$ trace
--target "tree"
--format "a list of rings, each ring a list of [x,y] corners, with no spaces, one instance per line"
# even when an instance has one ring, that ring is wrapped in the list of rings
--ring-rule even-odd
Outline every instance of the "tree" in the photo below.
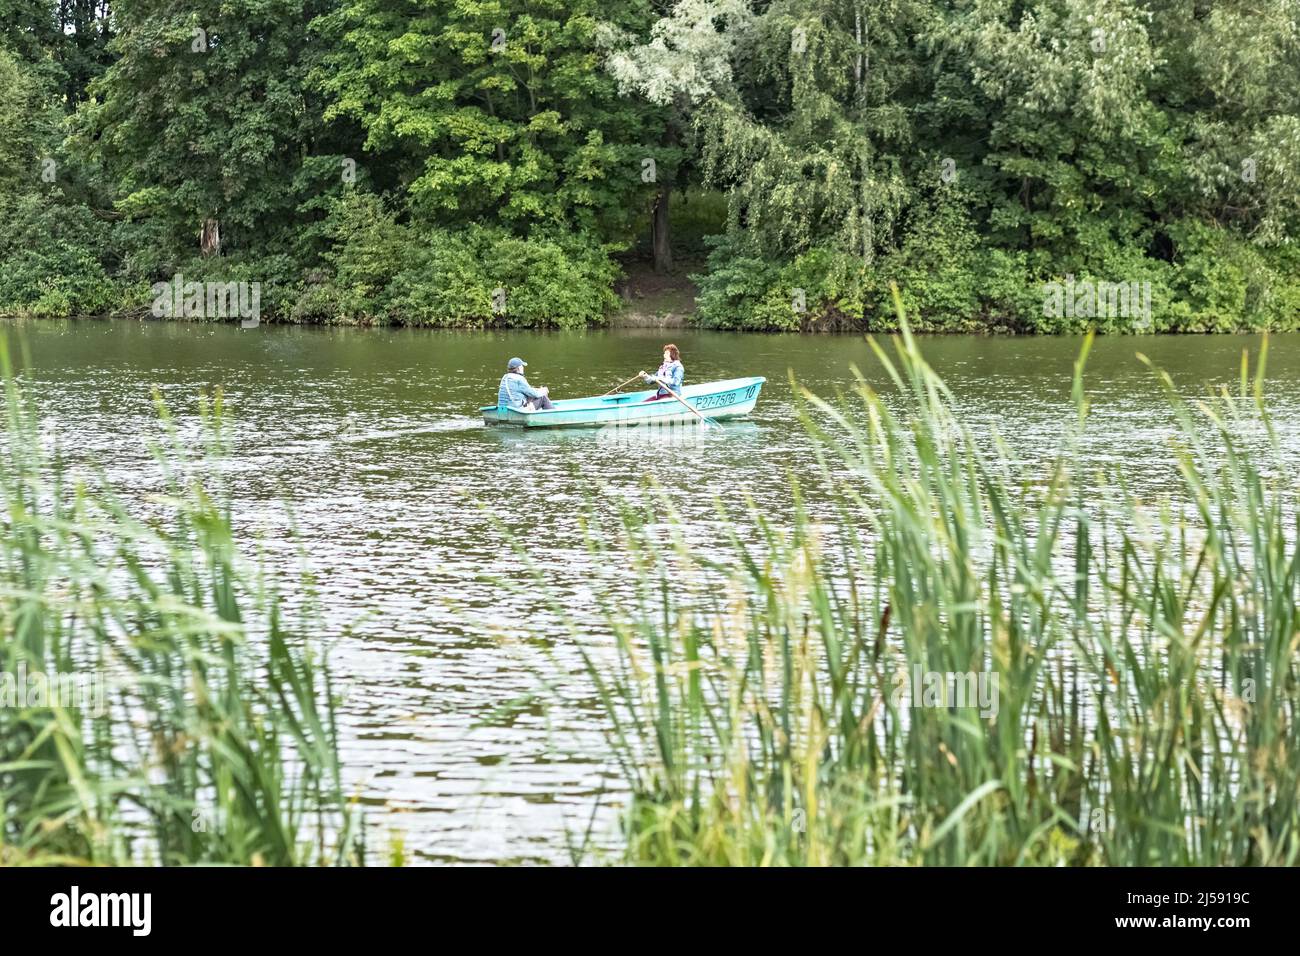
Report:
[[[61,94],[65,110],[71,111],[84,96],[90,81],[101,73],[111,59],[106,47],[112,34],[108,0],[0,0],[0,47],[7,47],[20,59],[28,63]]]
[[[914,141],[912,110],[925,91],[919,61],[909,39],[924,27],[928,5],[901,0],[870,4],[854,0],[783,0],[769,6],[742,55],[749,69],[740,104],[719,102],[704,120],[706,169],[717,182],[732,184],[736,219],[743,215],[750,244],[766,253],[791,257],[823,243],[853,255],[866,267],[892,240],[897,216],[911,195],[906,158]]]
[[[947,79],[956,101],[970,107],[968,115],[940,114],[941,129],[962,172],[976,172],[973,200],[993,242],[1029,250],[1044,271],[1073,255],[1080,266],[1092,248],[1130,240],[1147,225],[1147,198],[1156,193],[1166,145],[1161,136],[1162,119],[1146,93],[1160,61],[1148,31],[1150,16],[1129,0],[1038,0],[1025,4],[1002,0],[982,0],[969,10],[956,12],[930,34],[951,70]]]
[[[753,15],[748,0],[683,0],[672,8],[671,14],[653,23],[647,43],[636,43],[633,35],[610,24],[603,24],[597,42],[610,50],[605,66],[618,82],[622,94],[637,93],[654,105],[669,109],[663,123],[662,151],[653,167],[658,188],[652,209],[652,246],[655,272],[671,271],[670,203],[672,190],[681,180],[683,157],[680,146],[695,109],[707,99],[734,95],[731,60],[737,44],[751,26]]]
[[[305,25],[322,9],[320,0],[202,0],[182,10],[156,0],[118,0],[113,11],[117,32],[109,47],[117,59],[91,87],[93,100],[80,112],[88,150],[112,172],[122,189],[121,208],[165,223],[177,250],[198,246],[204,255],[217,255],[230,240],[246,248],[291,230],[299,223],[294,211],[313,184],[303,185],[301,171],[318,144],[321,111],[313,102],[305,79],[317,55]]]
[[[416,220],[438,225],[495,221],[522,237],[536,230],[576,230],[594,236],[617,237],[627,230],[628,210],[640,188],[640,161],[648,128],[645,109],[618,97],[614,82],[600,70],[594,42],[598,11],[628,26],[647,18],[642,2],[599,3],[594,0],[429,0],[414,4],[398,0],[349,0],[336,12],[321,19],[321,33],[336,45],[319,76],[329,100],[326,119],[353,118],[365,131],[366,161],[389,170]]]

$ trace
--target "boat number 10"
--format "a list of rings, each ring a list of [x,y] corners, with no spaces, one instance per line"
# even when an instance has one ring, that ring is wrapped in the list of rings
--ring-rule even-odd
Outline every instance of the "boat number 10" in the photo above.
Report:
[[[698,409],[708,409],[732,405],[742,401],[747,401],[753,397],[757,390],[758,386],[754,384],[743,391],[743,399],[738,398],[742,392],[734,391],[701,397],[695,404]]]

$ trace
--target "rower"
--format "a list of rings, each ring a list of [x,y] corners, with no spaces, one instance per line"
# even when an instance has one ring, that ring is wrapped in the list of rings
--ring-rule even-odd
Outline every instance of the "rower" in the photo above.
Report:
[[[680,352],[676,344],[668,344],[663,347],[663,362],[657,371],[653,376],[643,371],[639,374],[649,383],[662,382],[655,395],[645,401],[653,401],[671,397],[674,393],[680,397],[684,378],[684,367],[680,359]]]

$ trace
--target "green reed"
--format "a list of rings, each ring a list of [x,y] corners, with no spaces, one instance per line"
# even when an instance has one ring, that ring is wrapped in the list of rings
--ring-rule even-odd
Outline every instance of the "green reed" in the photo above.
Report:
[[[218,468],[226,445],[220,398],[202,408],[204,447],[196,458],[187,454],[165,406],[158,402],[165,438],[153,449],[160,479],[156,488],[115,490],[103,479],[76,480],[61,455],[48,453],[0,344],[5,384],[4,430],[0,438],[0,677],[22,696],[0,699],[0,863],[345,864],[363,861],[361,818],[344,795],[329,667],[306,643],[315,617],[309,610],[289,614],[265,572],[241,563],[232,538],[230,509]],[[37,673],[45,679],[68,674],[84,682],[54,701],[31,691]]]
[[[776,516],[753,504],[744,526],[758,531],[690,549],[665,497],[646,511],[625,513],[620,528],[589,527],[590,546],[602,567],[632,567],[637,599],[602,606],[612,648],[573,628],[630,794],[623,822],[628,860],[656,864],[1206,865],[1295,864],[1300,857],[1297,593],[1300,580],[1294,469],[1286,466],[1262,396],[1264,354],[1252,381],[1243,357],[1240,390],[1185,404],[1164,374],[1152,372],[1178,426],[1168,457],[1179,488],[1165,501],[1145,502],[1126,491],[1124,469],[1097,476],[1088,465],[1083,349],[1074,376],[1075,417],[1055,459],[1026,467],[1001,440],[978,445],[904,324],[893,355],[875,348],[892,390],[884,397],[859,376],[853,396],[833,403],[799,391],[802,420],[815,441],[818,472],[796,481],[794,514]],[[907,676],[918,671],[997,677],[996,714],[957,698],[917,697]],[[807,504],[815,490],[834,519],[820,524]]]

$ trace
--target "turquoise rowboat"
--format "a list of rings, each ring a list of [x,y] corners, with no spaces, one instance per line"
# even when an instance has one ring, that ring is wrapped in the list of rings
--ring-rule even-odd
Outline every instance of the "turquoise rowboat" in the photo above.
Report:
[[[672,397],[647,402],[656,390],[647,391],[554,401],[554,409],[531,411],[494,405],[481,407],[485,423],[491,425],[511,425],[535,428],[625,426],[644,424],[664,425],[698,421],[697,416]],[[715,420],[729,419],[746,415],[753,410],[766,378],[750,377],[684,386],[681,397],[702,415]]]

